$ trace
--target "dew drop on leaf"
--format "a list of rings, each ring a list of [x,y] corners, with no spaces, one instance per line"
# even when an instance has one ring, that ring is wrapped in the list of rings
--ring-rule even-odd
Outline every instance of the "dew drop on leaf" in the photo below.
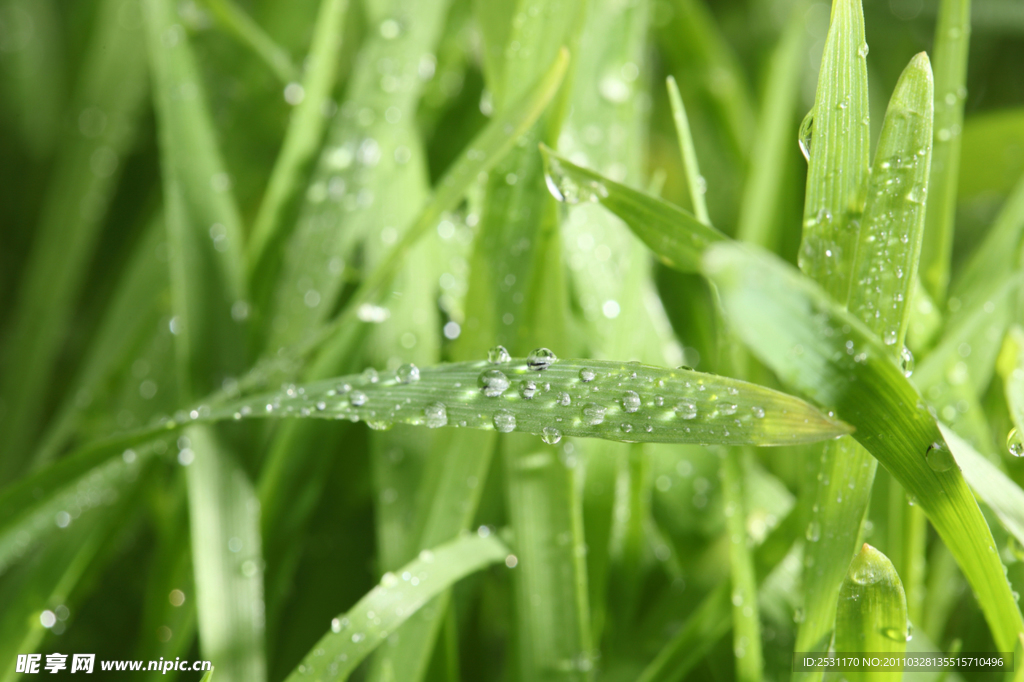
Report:
[[[638,411],[642,404],[640,396],[634,391],[626,391],[621,400],[624,411],[628,413],[634,413]]]
[[[482,393],[487,397],[500,397],[509,387],[510,383],[506,375],[499,370],[495,369],[491,369],[483,371],[479,376],[478,382]]]
[[[367,368],[363,371],[362,376],[364,383],[376,383],[379,379],[378,373],[373,367]]]
[[[594,370],[587,368],[580,369],[579,376],[584,383],[588,383],[594,380],[596,376]]]
[[[901,368],[905,377],[909,378],[912,376],[914,369],[914,358],[912,352],[904,345],[900,353],[900,362]]]
[[[695,401],[688,399],[681,399],[676,405],[674,409],[678,416],[683,419],[688,420],[694,419],[698,415],[698,410]]]
[[[519,389],[519,393],[522,398],[527,400],[531,399],[536,395],[538,388],[536,382],[529,380],[523,380],[520,384]]]
[[[530,352],[527,358],[527,368],[534,371],[541,371],[546,369],[554,363],[557,359],[555,355],[550,349],[544,348],[539,348]]]
[[[430,428],[438,428],[447,425],[448,421],[446,406],[440,402],[435,402],[427,405],[424,409],[424,414],[426,421],[426,426]]]
[[[566,392],[559,392],[557,396],[556,400],[559,405],[567,407],[571,405],[572,401],[570,395]]]
[[[581,409],[581,417],[584,424],[588,426],[595,426],[600,424],[604,421],[606,410],[604,406],[594,403],[588,403]]]
[[[949,470],[955,465],[955,461],[947,445],[942,441],[935,441],[928,448],[925,455],[928,464],[935,472],[943,472]]]
[[[414,364],[408,363],[400,366],[396,372],[396,378],[400,384],[408,384],[419,380],[420,376],[420,371]]]
[[[516,426],[516,418],[509,410],[500,410],[494,414],[493,421],[496,430],[502,433],[508,433],[514,430]]]
[[[547,444],[552,445],[556,444],[561,440],[562,436],[561,431],[554,427],[544,427],[542,431],[542,441]]]
[[[799,128],[798,141],[801,152],[807,161],[809,161],[813,131],[814,111],[812,108],[804,118]]]
[[[503,364],[511,361],[511,357],[509,352],[503,345],[497,345],[488,350],[488,361],[492,364]]]
[[[1024,441],[1021,437],[1016,428],[1014,426],[1010,431],[1007,437],[1007,448],[1013,457],[1020,457],[1024,456]]]
[[[364,405],[368,402],[368,396],[364,392],[356,390],[351,392],[349,395],[349,402],[354,407],[360,407]]]

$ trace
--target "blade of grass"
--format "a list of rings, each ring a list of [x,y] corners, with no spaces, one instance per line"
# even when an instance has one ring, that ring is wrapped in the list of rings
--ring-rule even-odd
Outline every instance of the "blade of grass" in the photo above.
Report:
[[[251,238],[247,246],[247,262],[250,288],[256,290],[260,281],[271,280],[275,273],[266,262],[272,251],[286,239],[292,226],[296,204],[312,163],[320,148],[327,122],[323,107],[331,101],[331,94],[338,76],[339,60],[348,0],[322,0],[308,59],[308,65],[301,84],[304,96],[291,115],[284,139],[253,225]],[[217,0],[218,5],[226,0]]]
[[[836,625],[835,650],[837,654],[883,653],[899,656],[905,653],[909,636],[906,599],[902,584],[890,560],[866,542],[854,559],[840,589]],[[877,682],[899,682],[903,676],[902,671],[876,670],[855,670],[845,676],[850,679]]]
[[[559,156],[549,148],[541,146],[550,181],[548,187],[554,197],[568,204],[590,201],[598,202],[623,220],[646,245],[667,265],[685,272],[698,271],[700,257],[706,246],[728,238],[716,229],[704,224],[691,214],[664,201],[617,183],[594,172],[578,166]]]
[[[700,172],[684,104],[674,77],[668,76],[667,85],[673,118],[686,174],[687,184],[695,218],[701,223],[710,226],[710,221],[704,196],[706,189],[706,182]]]
[[[819,283],[840,303],[845,303],[849,295],[859,230],[856,223],[864,209],[866,183],[869,172],[869,132],[868,91],[863,13],[860,0],[836,0],[832,6],[831,20],[819,77],[814,107],[801,127],[801,144],[806,148],[809,159],[804,210],[803,236],[798,258],[802,270]]]
[[[299,71],[292,62],[291,58],[286,50],[275,42],[247,13],[232,0],[201,0],[202,4],[209,10],[219,24],[259,57],[282,83],[289,83],[298,80]]]
[[[494,537],[467,536],[420,553],[417,559],[404,566],[398,572],[385,574],[380,583],[351,609],[332,621],[329,632],[322,637],[288,678],[288,682],[310,678],[321,680],[345,680],[368,655],[405,621],[438,594],[465,576],[490,565],[506,560],[509,554],[507,547]]]
[[[10,333],[0,360],[0,397],[7,406],[0,414],[0,432],[6,434],[0,446],[0,485],[8,482],[23,469],[44,418],[53,373],[100,232],[103,218],[116,187],[123,160],[134,140],[136,123],[144,98],[146,81],[143,33],[118,17],[131,15],[135,7],[125,0],[106,0],[101,4],[79,76],[79,87],[75,96],[76,134],[68,135],[57,156],[31,254],[18,296]],[[32,43],[38,45],[47,42],[39,35]],[[57,84],[49,83],[43,90],[58,89]],[[32,116],[43,118],[45,113],[37,110]]]
[[[946,300],[952,250],[964,106],[966,98],[966,82],[970,26],[970,0],[943,0],[940,5],[934,45],[935,65],[935,117],[933,163],[931,180],[933,193],[936,197],[928,208],[927,229],[922,256],[922,281],[933,299],[940,304]]]
[[[1009,646],[1024,626],[1000,564],[991,533],[930,415],[883,345],[861,322],[831,302],[821,289],[769,255],[727,244],[712,246],[705,258],[705,271],[723,293],[723,302],[732,319],[744,322],[735,327],[750,349],[784,380],[821,404],[835,407],[837,413],[856,427],[855,436],[921,504],[936,530],[953,553],[972,586],[999,647]],[[781,318],[789,322],[782,327],[775,322]]]
[[[736,235],[737,239],[768,248],[774,247],[773,222],[776,218],[783,179],[780,169],[791,152],[793,116],[798,99],[805,51],[805,3],[800,2],[793,7],[783,33],[771,56],[764,88],[764,101],[757,120],[750,158],[750,165],[741,201]]]

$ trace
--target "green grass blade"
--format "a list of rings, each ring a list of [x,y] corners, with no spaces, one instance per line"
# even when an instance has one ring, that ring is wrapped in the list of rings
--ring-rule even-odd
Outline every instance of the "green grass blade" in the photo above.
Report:
[[[6,434],[0,448],[0,485],[24,468],[43,419],[52,378],[102,226],[102,221],[131,147],[145,92],[144,34],[137,28],[126,28],[118,17],[137,9],[125,0],[108,0],[101,3],[79,77],[80,85],[75,97],[76,125],[73,133],[66,136],[59,150],[36,231],[35,242],[16,300],[14,316],[0,359],[0,398],[7,407],[0,414],[0,432]],[[43,90],[57,89],[57,83],[47,83]],[[46,112],[34,111],[33,117],[44,118]],[[45,43],[40,34],[32,43]],[[38,10],[43,11],[47,3],[39,3]]]
[[[853,224],[864,210],[865,188],[869,170],[869,121],[866,58],[867,54],[861,0],[836,0],[832,6],[831,21],[824,52],[813,110],[801,127],[801,144],[809,148],[809,161],[804,209],[804,231],[798,258],[801,269],[821,285],[840,303],[845,303],[849,293],[859,231]]]
[[[945,301],[950,269],[962,138],[963,115],[966,96],[966,83],[970,25],[970,0],[943,0],[940,5],[934,48],[935,66],[935,128],[932,175],[932,193],[937,198],[929,203],[927,221],[928,227],[922,253],[922,281],[934,300],[940,303]]]
[[[296,670],[287,678],[290,682],[305,679],[322,680],[345,680],[367,656],[404,622],[434,597],[467,575],[495,563],[504,561],[509,554],[508,548],[494,537],[467,536],[420,553],[419,557],[394,573],[386,573],[379,584],[351,609],[332,621],[329,632],[320,639]]]
[[[708,245],[728,238],[715,228],[705,225],[693,215],[666,202],[615,182],[599,174],[576,165],[558,155],[547,147],[542,147],[549,179],[549,188],[555,198],[571,205],[584,201],[598,202],[623,220],[646,245],[667,265],[685,272],[694,272],[698,270],[701,255]]]
[[[908,637],[907,603],[902,584],[890,560],[876,549],[865,543],[854,559],[840,590],[836,622],[835,649],[837,655],[847,654],[876,653],[897,656],[905,654]],[[903,671],[888,671],[866,670],[846,674],[848,679],[866,682],[901,682]]]
[[[885,347],[861,322],[837,306],[821,289],[769,255],[725,243],[711,248],[705,258],[704,271],[719,287],[727,311],[748,347],[784,381],[819,403],[834,407],[837,414],[857,428],[854,437],[869,450],[922,506],[972,586],[999,647],[1009,647],[1024,624],[1003,572],[990,530],[940,435],[937,425]],[[788,320],[786,325],[776,324],[779,319]]]
[[[741,201],[736,235],[737,239],[769,248],[773,245],[773,221],[777,218],[783,178],[782,169],[792,150],[792,121],[798,98],[806,44],[805,33],[805,4],[799,2],[791,12],[782,36],[770,59],[768,73],[764,88],[764,101],[758,117],[750,159],[750,166]]]
[[[640,364],[581,360],[560,360],[540,372],[529,369],[525,359],[514,359],[497,365],[482,361],[415,369],[418,379],[410,380],[408,365],[393,373],[369,373],[302,385],[286,392],[256,396],[219,407],[197,410],[197,420],[218,420],[248,417],[300,417],[365,421],[371,428],[384,429],[396,423],[474,428],[541,435],[553,441],[566,436],[594,437],[623,442],[668,442],[737,445],[777,445],[816,441],[850,432],[847,426],[826,416],[808,404],[783,393],[735,379],[683,369],[669,370]]]
[[[299,73],[287,51],[276,43],[234,0],[200,0],[223,27],[262,60],[283,84],[298,80]]]
[[[944,437],[949,445],[965,478],[979,499],[995,512],[996,516],[1007,531],[1024,546],[1024,490],[1012,480],[988,459],[979,453],[953,431],[944,425],[940,425]],[[1014,415],[1020,416],[1017,410]]]
[[[316,24],[316,29],[308,58],[308,67],[301,84],[305,96],[292,113],[281,149],[267,185],[267,189],[254,222],[250,241],[247,246],[247,260],[250,284],[253,289],[260,278],[269,278],[274,272],[267,272],[263,262],[272,248],[281,244],[287,237],[296,202],[304,186],[304,181],[320,147],[327,121],[324,115],[324,106],[329,103],[338,74],[343,30],[348,0],[322,0]],[[218,0],[218,5],[226,0]]]
[[[698,221],[706,225],[710,225],[710,220],[704,195],[706,191],[706,181],[700,173],[692,136],[684,105],[677,85],[673,77],[669,76],[667,80],[667,87],[675,126],[686,175],[689,192],[694,215]]]

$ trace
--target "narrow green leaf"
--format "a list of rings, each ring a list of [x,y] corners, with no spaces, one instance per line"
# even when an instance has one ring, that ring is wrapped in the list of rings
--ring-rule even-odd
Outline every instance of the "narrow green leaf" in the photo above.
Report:
[[[849,293],[857,244],[858,231],[853,224],[864,210],[865,188],[869,170],[869,120],[866,58],[868,51],[865,39],[861,0],[835,0],[832,6],[831,20],[820,71],[814,107],[801,127],[801,142],[809,156],[804,213],[804,231],[798,258],[801,270],[823,286],[835,300],[845,304]]]
[[[684,105],[677,85],[673,77],[669,76],[667,80],[667,87],[675,126],[686,175],[689,192],[694,215],[698,221],[706,225],[711,225],[704,196],[706,189],[706,181],[700,173],[692,136]]]
[[[599,202],[624,221],[634,232],[665,264],[685,272],[694,272],[698,270],[701,255],[709,244],[727,239],[720,231],[704,224],[691,214],[666,202],[625,186],[574,164],[559,156],[549,148],[542,146],[549,179],[548,186],[554,197],[570,205],[585,201]]]
[[[304,96],[291,115],[285,137],[252,229],[251,239],[247,247],[247,258],[250,286],[254,289],[260,278],[269,278],[272,273],[266,272],[263,263],[272,247],[280,245],[287,236],[295,203],[304,185],[305,177],[319,150],[327,122],[323,108],[331,102],[331,94],[338,75],[339,59],[348,0],[322,0],[316,23],[316,27],[308,59],[307,69],[301,84]],[[215,6],[226,5],[230,0],[216,0]]]
[[[58,383],[51,381],[100,232],[107,209],[134,139],[135,127],[145,95],[146,78],[143,33],[131,19],[139,11],[133,0],[105,0],[100,6],[83,60],[74,104],[75,124],[73,132],[63,137],[35,235],[35,241],[17,296],[13,317],[0,359],[0,398],[7,407],[0,412],[0,486],[22,470],[39,432],[50,390]],[[28,52],[52,47],[53,43],[44,37],[48,28],[42,20],[50,3],[28,2],[25,8],[40,21]],[[40,91],[59,91],[59,85],[36,73]],[[31,116],[38,123],[48,115],[37,101]],[[12,11],[26,12],[19,1]]]
[[[750,158],[750,166],[741,201],[736,235],[739,240],[770,248],[773,244],[773,225],[776,220],[784,175],[781,171],[792,150],[792,121],[799,94],[806,43],[806,5],[801,2],[794,5],[781,38],[771,55],[764,90],[764,101],[757,121]]]
[[[928,227],[922,253],[922,281],[935,301],[941,303],[945,301],[950,271],[960,158],[964,106],[966,98],[966,83],[970,25],[971,0],[941,0],[934,44],[935,70],[935,127],[931,189],[936,199],[929,203],[927,221]]]
[[[943,436],[950,447],[965,478],[979,499],[992,509],[1006,530],[1024,546],[1024,491],[987,458],[979,453],[951,429],[940,423]],[[1020,416],[1019,411],[1015,411],[1015,416]]]
[[[837,414],[857,428],[854,437],[869,450],[922,506],[972,586],[999,647],[1009,647],[1024,624],[1003,572],[991,533],[937,428],[936,423],[885,347],[861,322],[829,300],[825,292],[772,256],[735,245],[725,244],[710,248],[704,260],[704,271],[720,288],[725,306],[737,331],[751,350],[778,374],[781,379],[819,403],[834,407]]]
[[[837,655],[871,653],[902,655],[906,650],[909,635],[906,599],[901,581],[889,559],[876,549],[865,543],[850,565],[849,571],[840,590],[836,622],[835,649]],[[845,674],[848,679],[869,682],[899,682],[903,676],[902,671],[863,670]]]
[[[553,442],[564,436],[594,437],[623,442],[667,442],[717,444],[778,445],[817,441],[850,432],[848,427],[798,399],[773,390],[734,379],[682,369],[670,370],[634,363],[561,359],[540,372],[529,369],[526,359],[513,359],[497,365],[484,361],[450,364],[432,368],[401,367],[396,373],[367,373],[299,386],[282,393],[255,396],[220,407],[200,409],[198,420],[287,416],[365,421],[371,428],[387,428],[395,423],[492,429],[542,435]]]
[[[299,71],[293,63],[287,51],[276,43],[234,0],[201,0],[221,25],[262,60],[283,84],[298,80]]]
[[[509,554],[508,548],[494,537],[465,536],[430,550],[423,550],[418,558],[394,573],[386,573],[379,584],[351,609],[331,622],[330,631],[322,637],[288,678],[289,682],[307,679],[316,681],[345,680],[367,656],[404,622],[435,596],[467,575],[495,563],[504,561]]]

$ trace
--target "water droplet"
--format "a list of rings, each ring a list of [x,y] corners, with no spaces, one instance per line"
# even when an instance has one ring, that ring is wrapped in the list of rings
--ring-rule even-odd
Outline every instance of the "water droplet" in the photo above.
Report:
[[[597,374],[591,369],[587,368],[580,369],[579,376],[584,383],[588,383],[594,380]]]
[[[887,627],[882,629],[882,634],[887,638],[894,641],[901,642],[909,641],[908,636],[902,628],[892,627]]]
[[[604,420],[606,409],[604,406],[594,403],[588,403],[581,409],[581,417],[584,424],[588,426],[595,426],[601,424]]]
[[[687,420],[694,419],[698,413],[696,402],[690,399],[682,399],[675,406],[675,411],[680,418]]]
[[[929,466],[936,472],[943,472],[949,470],[955,465],[955,461],[947,445],[942,441],[936,441],[929,446],[925,454],[926,460]]]
[[[356,390],[351,392],[349,395],[349,402],[354,407],[360,407],[364,405],[368,402],[368,396],[364,392]]]
[[[729,416],[735,414],[738,408],[737,404],[725,403],[718,406],[718,412],[723,415]]]
[[[488,352],[488,361],[492,364],[503,364],[511,361],[511,357],[509,352],[503,345],[498,345],[491,348]]]
[[[516,419],[513,413],[507,410],[500,410],[494,414],[493,421],[495,428],[502,433],[508,433],[514,430],[516,426]]]
[[[753,413],[754,417],[759,419],[765,417],[765,411],[762,407],[758,406],[751,406],[751,412]]]
[[[510,383],[506,375],[499,370],[495,369],[486,370],[480,374],[478,381],[481,391],[486,397],[500,397],[509,387]]]
[[[905,377],[909,378],[912,376],[914,369],[914,358],[912,352],[905,345],[900,352],[900,365]]]
[[[634,413],[638,411],[642,404],[640,396],[634,391],[626,391],[621,400],[624,411],[628,413]]]
[[[542,431],[542,441],[547,444],[552,445],[556,444],[561,440],[562,436],[561,431],[554,427],[544,427]]]
[[[862,43],[857,52],[858,56],[862,58],[866,58],[869,53],[869,47],[867,43]]]
[[[380,582],[381,586],[386,588],[390,588],[394,587],[399,584],[399,579],[394,573],[389,571],[384,573],[381,578]]]
[[[564,407],[571,406],[572,402],[570,395],[566,392],[559,392],[556,398],[556,402],[560,405]]]
[[[533,398],[536,394],[538,390],[537,384],[533,381],[529,380],[523,380],[520,384],[519,389],[519,393],[522,398],[528,400]]]
[[[1021,437],[1016,428],[1012,428],[1007,437],[1007,447],[1010,453],[1015,457],[1020,457],[1024,456],[1024,441]]]
[[[364,383],[377,383],[379,379],[379,374],[375,369],[371,367],[364,370],[362,374],[362,379]]]
[[[809,161],[813,132],[814,109],[811,109],[804,118],[800,126],[798,136],[798,143],[805,160]]]
[[[427,405],[424,409],[424,414],[426,421],[427,428],[438,428],[447,425],[448,421],[446,406],[440,402],[435,402]]]
[[[819,521],[811,521],[806,530],[805,537],[810,542],[817,542],[820,538],[821,529]]]
[[[420,380],[420,370],[413,364],[409,363],[401,365],[396,372],[396,377],[399,383],[404,384],[408,384]]]
[[[572,205],[577,204],[583,201],[596,202],[608,196],[608,191],[603,183],[596,181],[590,181],[581,184],[571,177],[558,159],[550,157],[547,159],[548,165],[545,177],[546,184],[550,192],[558,201]]]
[[[527,362],[528,369],[535,371],[541,371],[546,369],[552,364],[557,361],[557,358],[551,350],[546,348],[539,348],[534,350],[528,355]]]

